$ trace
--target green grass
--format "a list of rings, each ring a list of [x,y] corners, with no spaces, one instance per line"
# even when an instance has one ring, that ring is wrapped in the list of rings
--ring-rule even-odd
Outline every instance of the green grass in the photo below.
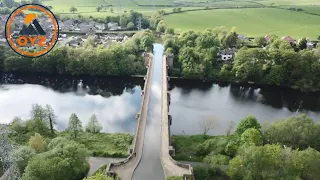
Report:
[[[315,6],[299,5],[298,6],[294,6],[294,7],[303,9],[303,12],[311,13],[315,14],[319,14],[320,16],[320,5],[316,6]],[[282,7],[288,8],[292,7],[290,6],[284,6]]]
[[[80,135],[77,139],[73,139],[68,132],[63,132],[59,133],[59,137],[60,136],[68,138],[74,140],[79,143],[84,144],[89,151],[91,152],[92,156],[105,157],[127,157],[127,155],[128,149],[132,142],[133,138],[134,137],[130,134],[126,133],[117,133],[113,134],[103,133],[95,134],[83,132]]]
[[[198,145],[202,143],[206,140],[214,137],[211,136],[197,135],[188,136],[184,135],[174,135],[170,138],[172,138],[172,143],[174,147],[176,152],[175,151],[176,155],[174,157],[175,160],[193,161],[198,162],[202,162],[202,158],[196,155],[197,147]]]
[[[282,5],[293,5],[293,3],[296,5],[320,5],[320,1],[316,0],[264,0],[262,1],[255,1],[257,2],[268,6],[272,3],[277,6]]]
[[[169,15],[165,17],[169,27],[177,28],[185,31],[188,30],[202,31],[208,28],[212,28],[220,26],[227,26],[230,30],[233,26],[237,27],[237,32],[249,36],[263,36],[269,33],[276,34],[280,36],[290,35],[296,38],[307,37],[314,39],[320,35],[320,16],[310,15],[302,12],[298,12],[280,9],[266,8],[253,8],[249,9],[234,9],[222,10],[224,9],[205,11],[188,12]]]

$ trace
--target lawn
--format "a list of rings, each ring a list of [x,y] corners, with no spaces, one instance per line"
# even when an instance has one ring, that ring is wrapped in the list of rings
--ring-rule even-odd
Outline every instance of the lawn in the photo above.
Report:
[[[169,27],[180,29],[184,31],[189,30],[202,31],[208,28],[212,28],[220,26],[225,26],[230,29],[233,27],[237,27],[237,32],[245,35],[254,37],[259,36],[263,36],[269,33],[272,34],[276,34],[280,36],[290,35],[296,38],[305,37],[316,39],[320,34],[320,16],[306,14],[302,12],[298,12],[280,9],[266,8],[251,8],[249,9],[221,9],[206,11],[187,12],[178,14],[169,15],[165,17]]]

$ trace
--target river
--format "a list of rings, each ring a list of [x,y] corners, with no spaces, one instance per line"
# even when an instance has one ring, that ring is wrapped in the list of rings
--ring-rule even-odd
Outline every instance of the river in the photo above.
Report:
[[[260,88],[252,86],[244,86],[225,84],[216,84],[208,82],[179,80],[171,79],[170,84],[171,101],[170,110],[173,120],[171,128],[173,134],[179,135],[182,134],[199,134],[203,133],[199,121],[204,118],[211,118],[216,120],[215,127],[207,134],[216,135],[220,135],[225,134],[232,121],[238,124],[242,118],[251,115],[257,117],[258,121],[263,124],[272,122],[284,118],[302,113],[306,113],[311,118],[315,121],[320,121],[320,93],[302,93],[294,90],[281,88],[267,87]]]
[[[83,126],[87,123],[90,116],[95,112],[103,127],[103,131],[112,133],[117,132],[124,132],[135,133],[136,122],[135,115],[139,111],[141,100],[141,93],[144,81],[142,78],[108,77],[110,78],[84,77],[56,76],[33,74],[4,74],[0,72],[0,112],[1,116],[0,123],[10,123],[15,116],[19,116],[24,119],[28,118],[32,104],[38,103],[42,105],[50,104],[58,117],[56,128],[63,131],[67,126],[69,117],[71,113],[76,113],[82,122]],[[171,134],[198,134],[202,132],[198,121],[204,117],[211,117],[217,119],[216,127],[208,133],[214,135],[224,134],[231,121],[238,123],[240,119],[250,115],[256,116],[261,123],[274,121],[304,112],[315,121],[320,121],[320,95],[316,93],[302,93],[287,89],[266,87],[262,88],[251,86],[243,86],[224,84],[207,83],[199,81],[187,81],[170,79],[170,86],[171,99],[170,112],[173,118],[171,129]],[[155,74],[153,78],[151,104],[154,104],[154,100],[156,90],[162,87],[156,84],[160,75]],[[155,73],[161,68],[157,61],[155,63]],[[82,79],[83,87],[77,86]],[[154,105],[150,105],[150,111],[154,110]],[[147,131],[146,137],[150,136]],[[149,124],[152,122],[148,119]]]
[[[136,124],[135,115],[139,111],[141,100],[141,94],[144,81],[142,79],[122,77],[114,78],[67,77],[59,76],[40,75],[30,74],[0,74],[0,105],[1,123],[10,123],[15,116],[19,116],[23,119],[28,119],[32,104],[38,103],[44,106],[49,103],[53,108],[57,116],[57,122],[56,129],[63,130],[67,128],[68,120],[71,113],[76,113],[82,122],[83,126],[86,125],[91,115],[95,113],[99,121],[103,127],[103,132],[115,133],[116,132],[124,132],[135,133]]]

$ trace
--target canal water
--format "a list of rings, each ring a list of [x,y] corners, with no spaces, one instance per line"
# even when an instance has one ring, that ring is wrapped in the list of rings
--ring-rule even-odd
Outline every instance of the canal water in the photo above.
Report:
[[[113,133],[116,132],[126,132],[135,133],[136,124],[135,119],[135,114],[139,111],[141,100],[141,94],[143,87],[144,79],[130,78],[105,78],[71,77],[58,77],[46,75],[22,74],[0,74],[0,112],[1,116],[0,123],[10,123],[15,116],[19,116],[23,119],[28,119],[30,114],[31,106],[37,103],[44,106],[49,103],[53,108],[57,117],[57,122],[56,129],[61,130],[66,129],[71,113],[76,113],[84,126],[86,125],[91,115],[95,113],[99,121],[103,127],[103,132]]]
[[[160,146],[161,138],[160,140],[161,124],[161,99],[162,77],[162,64],[163,46],[159,44],[154,44],[154,68],[153,72],[151,88],[150,99],[147,118],[147,123],[144,142],[143,152],[141,161],[134,173],[133,180],[163,180],[165,179],[163,170],[160,159]]]

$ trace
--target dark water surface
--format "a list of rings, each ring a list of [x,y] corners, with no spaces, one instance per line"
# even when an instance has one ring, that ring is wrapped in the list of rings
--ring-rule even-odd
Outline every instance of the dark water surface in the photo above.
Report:
[[[177,80],[171,79],[170,84],[171,92],[171,98],[170,113],[174,119],[171,128],[173,134],[196,134],[203,133],[199,121],[204,117],[215,118],[217,122],[216,127],[208,133],[215,135],[225,133],[232,120],[237,124],[243,118],[250,115],[256,116],[261,123],[273,121],[302,113],[305,113],[315,121],[320,121],[320,93],[303,93],[288,89],[278,88],[270,88],[266,87],[262,88],[236,85],[207,83],[199,81],[193,81]]]
[[[141,93],[144,83],[143,79],[126,77],[110,78],[71,77],[28,74],[0,74],[0,111],[1,117],[0,122],[5,123],[10,123],[15,116],[19,116],[25,120],[29,117],[32,104],[38,103],[44,106],[49,103],[53,108],[58,118],[56,128],[61,131],[67,127],[69,117],[71,113],[76,113],[82,122],[84,127],[92,114],[95,113],[103,127],[103,132],[126,132],[135,133],[136,122],[135,121],[135,116],[140,107],[141,99]]]

